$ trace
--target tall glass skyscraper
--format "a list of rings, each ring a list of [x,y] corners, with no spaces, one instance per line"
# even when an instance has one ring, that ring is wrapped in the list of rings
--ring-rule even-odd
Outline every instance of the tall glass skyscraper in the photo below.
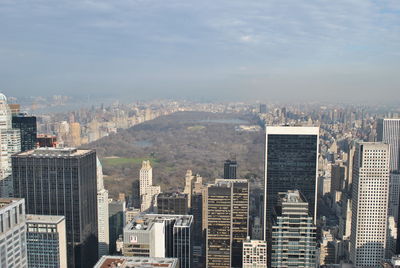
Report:
[[[98,237],[97,214],[96,152],[92,150],[79,150],[72,148],[57,149],[53,148],[42,148],[20,153],[12,156],[12,174],[14,185],[14,196],[24,198],[26,203],[26,209],[29,214],[52,215],[64,215],[66,220],[67,253],[68,267],[92,267],[98,259]]]
[[[19,129],[20,131],[21,145],[21,151],[27,151],[36,148],[37,138],[37,132],[36,117],[34,116],[29,116],[25,114],[18,114],[12,116],[12,127],[15,129]]]
[[[319,127],[300,127],[278,126],[266,126],[265,173],[264,223],[264,233],[266,238],[269,238],[268,229],[270,232],[271,213],[276,205],[279,192],[285,192],[289,190],[298,190],[302,192],[309,206],[310,211],[315,223],[316,217],[316,202],[317,188],[319,141]]]

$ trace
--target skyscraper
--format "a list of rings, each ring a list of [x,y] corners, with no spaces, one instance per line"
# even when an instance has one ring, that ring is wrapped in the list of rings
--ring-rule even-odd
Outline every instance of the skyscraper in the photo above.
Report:
[[[247,238],[248,232],[249,190],[248,181],[239,179],[233,180],[217,179],[214,185],[208,185],[205,203],[207,212],[205,216],[206,228],[207,232],[206,239],[206,266],[210,268],[215,267],[242,267],[242,259],[243,241]]]
[[[316,267],[316,228],[313,222],[313,218],[309,211],[308,203],[298,190],[290,190],[278,194],[279,197],[277,205],[273,212],[272,238],[271,265],[272,268],[287,267],[303,267],[312,268]]]
[[[118,238],[119,240],[119,236],[123,234],[123,230],[125,223],[125,219],[124,215],[126,208],[126,202],[123,200],[111,200],[109,203],[109,244],[110,242],[109,247],[110,254],[115,254],[116,252],[116,242]]]
[[[12,118],[12,126],[14,129],[18,129],[20,131],[21,151],[27,151],[36,148],[37,138],[37,132],[36,117],[34,116],[29,116],[25,114],[21,114],[13,115]]]
[[[173,257],[179,259],[180,267],[184,268],[188,268],[192,267],[192,238],[193,216],[189,215],[174,215],[152,214],[140,214],[124,227],[124,233],[123,238],[124,242],[123,251],[124,256],[159,257]]]
[[[28,266],[30,267],[45,268],[67,268],[67,243],[66,239],[65,216],[52,216],[28,214],[26,222],[27,236]]]
[[[20,133],[18,129],[12,129],[11,111],[7,103],[7,99],[4,95],[0,93],[0,197],[7,197],[12,196],[13,192],[13,186],[11,176],[11,156],[12,154],[20,152],[21,148]]]
[[[390,163],[389,167],[391,172],[398,172],[400,169],[400,119],[378,119],[377,126],[377,142],[383,142],[389,144],[390,158]]]
[[[102,167],[101,163],[96,156],[97,174],[97,196],[98,218],[98,240],[99,244],[98,249],[99,253],[99,257],[110,254],[109,253],[109,208],[108,191],[104,187]]]
[[[224,179],[236,179],[237,177],[237,164],[236,160],[226,160],[224,164]]]
[[[270,215],[277,203],[278,193],[290,190],[299,190],[305,197],[312,215],[315,223],[316,219],[316,202],[317,190],[318,168],[318,161],[319,127],[296,127],[282,126],[278,127],[270,126],[266,126],[265,177],[264,212],[264,237],[267,237],[270,223]]]
[[[25,205],[23,199],[11,198],[0,198],[0,267],[17,267],[26,268],[28,267],[26,241],[25,218]]]
[[[147,211],[152,209],[154,205],[156,195],[160,193],[161,191],[160,186],[155,186],[153,185],[152,176],[152,168],[149,160],[145,161],[143,161],[142,166],[140,170],[140,175],[139,179],[140,183],[141,208],[141,211]]]
[[[187,194],[179,193],[161,193],[157,195],[157,214],[161,214],[185,215],[188,214],[188,196]]]
[[[352,214],[350,244],[350,259],[356,267],[377,267],[385,257],[385,252],[387,229],[387,221],[389,186],[389,145],[382,143],[357,142],[356,147],[353,168]]]
[[[389,152],[390,158],[389,167],[390,171],[389,188],[389,202],[388,215],[393,216],[399,230],[400,226],[399,214],[400,194],[400,119],[378,119],[377,124],[377,142],[383,142],[389,145]],[[400,253],[400,232],[398,232],[397,243],[397,253]]]
[[[31,214],[48,215],[64,215],[66,219],[68,267],[91,267],[96,263],[98,256],[97,198],[96,167],[96,153],[91,150],[79,150],[72,148],[57,149],[53,148],[41,148],[21,153],[12,156],[12,160],[14,188],[14,196],[25,198],[27,212]]]
[[[188,208],[191,208],[191,199],[193,187],[193,183],[194,177],[192,171],[193,170],[187,170],[185,177],[185,180],[184,193],[187,194],[188,198]]]

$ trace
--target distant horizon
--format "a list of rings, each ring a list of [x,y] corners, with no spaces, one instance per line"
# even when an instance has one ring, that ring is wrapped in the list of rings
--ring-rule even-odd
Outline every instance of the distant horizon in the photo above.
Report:
[[[292,102],[312,100],[345,103],[399,103],[400,69],[400,2],[391,0],[322,1],[318,0],[240,1],[207,1],[197,2],[176,0],[166,1],[157,0],[141,1],[122,0],[118,1],[97,0],[77,1],[62,0],[22,1],[3,0],[0,4],[0,25],[4,26],[0,33],[0,91],[15,96],[60,94],[67,95],[116,96],[121,98],[144,99],[164,98],[204,100],[266,100]]]

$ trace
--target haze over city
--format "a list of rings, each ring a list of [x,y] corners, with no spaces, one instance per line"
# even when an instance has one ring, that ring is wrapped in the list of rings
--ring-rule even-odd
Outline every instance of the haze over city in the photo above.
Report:
[[[382,1],[355,0],[351,1],[178,1],[73,1],[63,0],[19,1],[3,0],[0,4],[0,89],[6,95],[18,97],[29,95],[37,96],[66,95],[141,99],[164,98],[181,98],[212,101],[229,100],[317,101],[371,103],[393,103],[398,101],[400,57],[399,49],[400,3],[394,0]]]

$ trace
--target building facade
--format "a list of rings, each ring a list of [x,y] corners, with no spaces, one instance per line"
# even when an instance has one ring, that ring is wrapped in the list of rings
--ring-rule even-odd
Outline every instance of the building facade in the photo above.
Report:
[[[132,222],[128,223],[124,228],[123,243],[123,256],[151,257],[171,257],[179,259],[180,268],[188,268],[192,267],[192,242],[193,216],[189,215],[173,215],[151,214],[141,214],[134,218]]]
[[[25,114],[18,114],[12,116],[12,126],[14,129],[18,129],[20,132],[21,151],[27,151],[36,148],[37,140],[37,132],[36,117],[34,116],[29,116]]]
[[[109,206],[108,191],[104,187],[104,182],[103,177],[102,166],[98,158],[96,156],[97,182],[97,196],[98,218],[98,253],[99,257],[109,254]]]
[[[265,241],[259,240],[250,240],[248,237],[243,243],[243,268],[265,268],[267,265],[267,244]]]
[[[266,129],[265,180],[264,217],[264,238],[270,237],[271,226],[270,228],[271,218],[267,216],[272,214],[272,212],[277,203],[278,193],[290,190],[298,190],[305,196],[315,223],[316,219],[316,207],[318,171],[319,137],[319,127],[288,127],[290,126],[275,127],[267,126]]]
[[[15,267],[28,268],[27,254],[25,220],[25,204],[23,199],[9,198],[0,198],[0,267]]]
[[[27,214],[26,219],[27,250],[28,262],[28,267],[45,268],[67,268],[67,248],[65,217],[63,216],[52,216]]]
[[[241,267],[242,263],[243,241],[248,237],[248,227],[249,223],[248,219],[249,207],[249,189],[248,181],[239,179],[234,180],[216,179],[215,183],[207,187],[205,199],[206,213],[202,213],[205,217],[206,237],[206,267]]]
[[[224,163],[224,179],[236,179],[237,177],[237,164],[236,160],[226,160]]]
[[[50,215],[63,215],[66,219],[68,267],[89,267],[94,265],[98,258],[97,188],[96,177],[96,153],[91,150],[79,150],[72,148],[40,148],[35,150],[20,153],[12,156],[14,191],[14,197],[25,198],[26,209],[29,214]]]
[[[161,190],[160,186],[155,186],[153,185],[152,174],[152,168],[149,160],[145,161],[143,161],[142,166],[140,170],[140,174],[139,181],[140,185],[141,209],[143,212],[152,210],[154,205],[155,205],[156,201],[155,197],[161,192]]]
[[[297,190],[291,190],[278,194],[278,202],[273,213],[274,215],[272,228],[271,255],[271,268],[288,267],[305,267],[312,268],[316,267],[316,227],[313,223],[313,218],[309,211],[309,206],[304,196]]]
[[[160,214],[165,214],[184,215],[188,214],[188,196],[187,194],[179,193],[161,193],[157,195],[157,213]]]
[[[8,197],[12,196],[13,192],[13,182],[11,176],[11,155],[20,152],[21,148],[21,142],[20,133],[19,129],[12,129],[12,119],[10,107],[7,103],[7,99],[4,95],[0,93],[0,197]]]
[[[389,184],[389,144],[379,143],[358,142],[356,146],[353,168],[352,214],[350,244],[350,259],[356,267],[377,267],[385,257],[385,251],[387,236],[387,228]]]
[[[109,214],[109,250],[110,254],[114,254],[117,252],[116,243],[116,242],[123,233],[123,229],[125,225],[125,218],[126,202],[123,200],[114,200],[110,199],[108,204],[109,208],[108,210]]]

